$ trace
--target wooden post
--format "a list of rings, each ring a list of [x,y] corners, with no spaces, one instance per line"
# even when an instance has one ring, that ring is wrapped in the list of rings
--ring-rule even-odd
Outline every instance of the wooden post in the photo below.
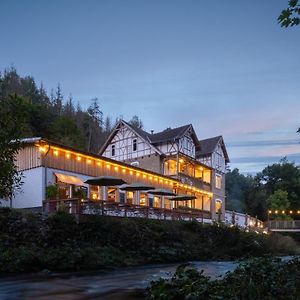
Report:
[[[204,207],[204,197],[202,194],[201,199],[202,199],[201,206],[201,221],[203,225],[204,222],[204,211],[203,213]]]

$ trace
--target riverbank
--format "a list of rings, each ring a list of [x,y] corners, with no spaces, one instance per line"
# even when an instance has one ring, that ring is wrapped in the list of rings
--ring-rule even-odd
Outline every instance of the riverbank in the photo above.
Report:
[[[281,300],[296,299],[300,299],[300,262],[298,258],[287,260],[282,260],[278,258],[254,258],[247,261],[241,262],[239,266],[231,272],[226,273],[223,278],[213,279],[207,276],[190,265],[183,265],[178,267],[171,279],[161,279],[152,282],[147,291],[146,299],[151,300],[161,300],[166,299],[170,300],[199,299],[205,299],[209,300],[218,299],[230,300],[241,299],[262,299],[271,300],[276,299]]]
[[[151,265],[120,268],[117,270],[106,270],[90,272],[62,273],[47,273],[25,274],[0,278],[0,300],[12,300],[34,299],[44,300],[53,299],[58,300],[62,299],[91,300],[99,299],[103,300],[134,299],[144,299],[146,287],[153,281],[161,278],[171,278],[174,274],[179,264],[161,264],[157,265]],[[223,275],[228,271],[232,271],[238,265],[233,262],[193,262],[193,265],[199,270],[204,270],[204,275],[215,277]]]
[[[63,272],[74,271],[87,271],[98,270],[112,267],[131,266],[158,263],[168,263],[183,262],[195,260],[231,260],[254,256],[279,255],[291,255],[299,253],[298,244],[289,237],[284,237],[274,234],[268,235],[244,232],[235,227],[228,227],[213,225],[204,225],[194,222],[164,221],[135,218],[122,218],[98,216],[91,216],[83,217],[77,223],[72,215],[61,212],[52,215],[44,219],[41,215],[28,213],[24,214],[19,211],[7,209],[0,209],[0,274],[35,272],[46,270]]]

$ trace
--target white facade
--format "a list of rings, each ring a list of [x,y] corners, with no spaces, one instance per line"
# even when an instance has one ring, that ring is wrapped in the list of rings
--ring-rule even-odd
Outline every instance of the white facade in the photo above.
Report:
[[[221,142],[219,142],[215,150],[212,155],[212,165],[213,169],[214,169],[220,173],[225,173],[225,170],[226,166],[224,153],[222,149]]]
[[[23,184],[21,187],[21,191],[15,195],[12,200],[12,208],[35,208],[42,207],[43,203],[43,200],[45,200],[45,188],[46,186],[55,184],[56,180],[55,172],[56,173],[72,176],[75,176],[83,181],[83,182],[90,178],[90,176],[80,174],[51,168],[42,167],[38,167],[33,169],[23,171]],[[10,206],[10,202],[7,200],[0,200],[0,206]],[[87,188],[89,188],[89,185],[83,184]]]
[[[113,159],[118,161],[122,161],[131,160],[140,157],[155,154],[156,152],[150,144],[145,142],[144,140],[129,128],[123,124],[118,130],[118,131],[109,144],[105,150],[102,155],[105,157]]]
[[[12,200],[12,208],[29,208],[40,207],[42,206],[42,202],[44,198],[44,178],[45,173],[44,171],[44,167],[39,167],[32,169],[23,171],[23,179],[22,177],[23,184],[20,192],[16,193]],[[10,202],[7,200],[1,200],[0,202],[1,206],[9,206]]]

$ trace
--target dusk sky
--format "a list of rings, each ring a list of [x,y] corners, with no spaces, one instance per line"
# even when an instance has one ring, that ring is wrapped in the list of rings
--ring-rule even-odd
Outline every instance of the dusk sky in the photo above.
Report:
[[[74,99],[86,108],[90,103],[90,99],[97,97],[105,116],[109,115],[115,119],[121,115],[126,121],[136,114],[142,119],[146,130],[159,131],[167,127],[177,127],[185,124],[192,123],[200,139],[223,134],[231,161],[231,168],[238,167],[243,173],[254,173],[285,156],[300,165],[300,134],[296,133],[300,123],[300,26],[286,29],[277,25],[277,18],[283,8],[287,7],[288,0],[217,1],[183,0],[91,1],[61,1],[0,0],[0,71],[14,64],[21,75],[33,75],[38,85],[42,81],[48,91],[60,83],[66,98],[71,92]]]

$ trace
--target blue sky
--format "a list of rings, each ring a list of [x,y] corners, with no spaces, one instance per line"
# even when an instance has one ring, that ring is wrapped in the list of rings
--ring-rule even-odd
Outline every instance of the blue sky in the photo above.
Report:
[[[281,10],[287,6],[287,0],[219,1],[136,0],[118,1],[111,0],[63,1],[0,0],[0,70],[13,64],[22,75],[33,75],[38,83],[42,81],[48,90],[60,83],[65,96],[72,92],[74,100],[80,102],[83,107],[88,107],[91,98],[97,97],[100,101],[104,114],[115,118],[121,115],[127,120],[136,114],[141,117],[147,130],[158,131],[170,126],[174,127],[188,123],[193,123],[200,139],[222,134],[228,147],[232,167],[238,167],[243,172],[253,173],[285,156],[300,164],[300,135],[295,132],[300,125],[300,38],[300,27],[284,29],[279,26],[276,20]]]

